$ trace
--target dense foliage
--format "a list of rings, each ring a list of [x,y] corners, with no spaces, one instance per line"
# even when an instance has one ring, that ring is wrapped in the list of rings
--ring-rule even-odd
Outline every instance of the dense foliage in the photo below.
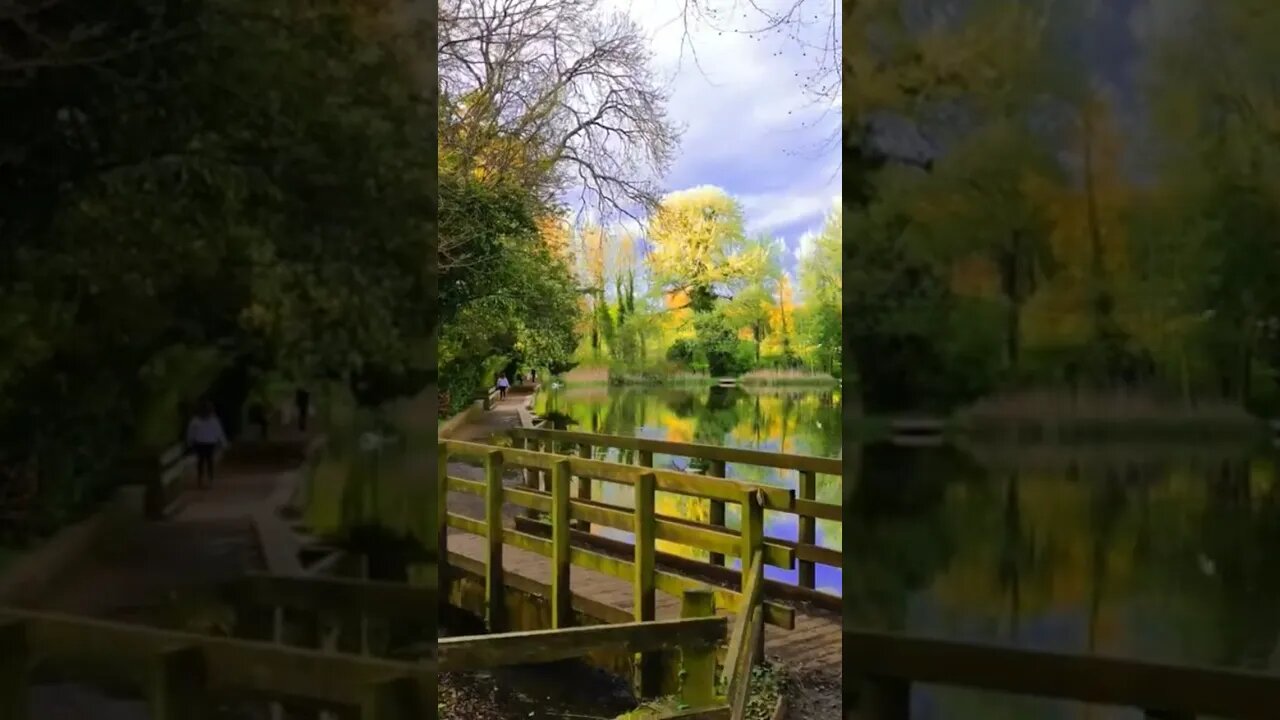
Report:
[[[1155,395],[1189,408],[1204,401],[1276,408],[1279,249],[1272,236],[1277,212],[1273,115],[1254,110],[1276,106],[1274,29],[1280,26],[1280,8],[1247,0],[1153,4],[1133,12],[1082,3],[1037,4],[980,0],[957,8],[876,0],[846,6],[845,71],[856,77],[844,99],[846,209],[852,224],[844,257],[851,274],[843,303],[851,309],[846,338],[865,404],[875,410],[946,409],[984,395],[1032,387],[1076,393]],[[1099,60],[1102,42],[1129,44],[1137,61],[1133,82]]]
[[[125,479],[107,472],[135,452],[151,452],[179,437],[185,408],[206,392],[234,431],[245,399],[268,377],[345,384],[366,404],[417,391],[432,379],[431,360],[435,143],[433,94],[404,59],[417,31],[371,4],[227,0],[86,2],[10,3],[0,18],[0,101],[7,118],[0,126],[0,384],[0,464],[9,476],[35,471],[48,491],[87,495],[79,479]]]
[[[583,364],[606,364],[619,376],[658,379],[689,371],[727,377],[757,370],[802,370],[839,377],[842,370],[841,326],[842,258],[839,251],[844,217],[833,207],[820,230],[801,244],[793,269],[784,267],[785,246],[780,238],[747,235],[740,203],[719,187],[702,186],[669,193],[659,203],[638,235],[588,225],[577,232],[578,269],[586,285],[596,290],[589,294],[582,320],[584,341],[576,356]]]

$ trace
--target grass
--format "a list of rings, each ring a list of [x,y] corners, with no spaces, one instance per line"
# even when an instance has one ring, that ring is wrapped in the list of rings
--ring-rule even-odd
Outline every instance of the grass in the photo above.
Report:
[[[839,383],[838,379],[827,373],[819,373],[807,370],[791,369],[792,370],[758,369],[742,375],[738,380],[745,385],[808,385],[833,386]]]

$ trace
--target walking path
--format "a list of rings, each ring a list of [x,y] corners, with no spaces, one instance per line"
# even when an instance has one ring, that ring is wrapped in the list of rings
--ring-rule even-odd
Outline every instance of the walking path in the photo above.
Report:
[[[788,667],[799,686],[791,699],[790,717],[816,720],[835,719],[840,717],[840,677],[842,666],[841,616],[800,605],[796,610],[795,628],[789,631],[773,627],[766,627],[766,655]],[[591,604],[605,605],[601,613],[632,612],[633,588],[629,582],[575,565],[571,569],[573,593]],[[459,428],[451,439],[486,443],[520,423],[520,410],[529,404],[531,391],[527,388],[513,388],[506,399],[498,401],[476,421]],[[503,550],[505,571],[545,584],[551,583],[549,558],[508,545]],[[487,552],[485,539],[450,527],[448,534],[448,550],[483,563]],[[448,498],[449,511],[482,520],[484,516],[483,498],[470,494],[450,492]],[[658,619],[679,617],[679,599],[660,591],[656,596]],[[457,461],[448,465],[451,476],[483,481],[482,468]],[[509,470],[504,476],[504,486],[521,486],[523,481],[519,470]],[[514,528],[514,518],[521,510],[509,504],[504,506],[505,525]]]
[[[305,438],[295,434],[267,445],[250,443],[233,447],[226,455],[209,490],[188,490],[178,511],[164,520],[138,523],[126,536],[108,541],[38,604],[42,610],[168,627],[193,632],[220,633],[231,619],[221,607],[204,597],[201,589],[264,567],[252,520],[259,513],[271,513],[296,483],[305,452]],[[98,690],[72,684],[39,685],[32,689],[32,717],[42,720],[147,720],[150,716],[145,704],[135,698],[114,698]]]

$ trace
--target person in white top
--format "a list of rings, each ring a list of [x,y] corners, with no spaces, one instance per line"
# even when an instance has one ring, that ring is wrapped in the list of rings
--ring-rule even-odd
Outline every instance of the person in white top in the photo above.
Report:
[[[504,373],[498,377],[497,384],[499,392],[500,398],[505,399],[510,384]]]
[[[215,455],[218,449],[227,445],[226,436],[212,404],[206,400],[201,406],[200,411],[190,420],[187,430],[187,446],[197,457],[197,486],[203,488],[208,487],[212,481]]]

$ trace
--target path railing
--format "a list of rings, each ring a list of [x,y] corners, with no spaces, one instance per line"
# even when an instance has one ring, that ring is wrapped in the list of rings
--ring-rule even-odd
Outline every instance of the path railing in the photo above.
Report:
[[[770,506],[768,510],[793,514],[797,519],[797,541],[768,537],[767,542],[793,549],[798,563],[797,586],[814,591],[816,584],[816,564],[842,568],[842,552],[817,544],[817,520],[842,522],[842,509],[839,504],[825,503],[816,501],[817,476],[821,474],[842,477],[843,465],[841,459],[768,452],[755,450],[589,433],[527,428],[515,428],[509,433],[518,448],[548,452],[576,449],[583,457],[592,457],[596,448],[614,448],[633,453],[636,464],[652,468],[655,453],[700,459],[708,463],[705,477],[725,478],[730,465],[743,465],[795,472],[797,476],[797,493],[785,507]],[[725,503],[711,497],[709,525],[720,527],[725,524]],[[725,562],[723,553],[711,552],[711,564],[723,566]],[[585,482],[579,489],[584,499],[590,499],[590,485]],[[528,483],[533,486],[539,479],[530,477]]]
[[[210,715],[211,699],[254,697],[298,701],[322,707],[358,709],[363,720],[434,716],[437,672],[433,661],[412,663],[286,647],[275,644],[168,631],[147,627],[54,614],[0,609],[0,718],[28,718],[30,683],[44,679],[74,679],[107,688],[124,686],[136,689],[145,699],[155,720],[193,720]]]
[[[534,664],[580,658],[601,650],[648,654],[679,652],[681,681],[677,696],[682,705],[704,711],[703,718],[729,713],[729,706],[717,687],[717,651],[728,635],[728,619],[715,616],[714,594],[708,591],[690,590],[683,594],[680,619],[662,620],[444,638],[415,645],[390,646],[386,653],[402,660],[432,659],[439,672],[478,671],[523,664]],[[421,621],[424,609],[430,607],[435,597],[431,588],[395,583],[334,578],[292,577],[252,574],[223,588],[224,596],[236,604],[292,613],[296,621],[316,623],[327,617],[331,626],[345,618],[348,628],[371,619]],[[726,687],[746,687],[737,679],[744,655],[740,650],[730,649],[730,657],[741,658],[737,664],[725,666],[721,681]],[[742,646],[741,618],[733,630],[738,647]],[[751,657],[746,657],[746,673],[749,678]],[[760,618],[758,609],[749,617]]]
[[[631,582],[633,590],[633,620],[645,624],[656,620],[656,594],[659,590],[680,598],[690,591],[709,591],[715,609],[751,616],[753,604],[760,607],[760,621],[790,629],[794,626],[794,609],[762,600],[759,581],[752,587],[751,579],[768,563],[790,568],[794,563],[794,549],[765,541],[763,517],[765,507],[789,507],[792,491],[748,485],[729,480],[458,441],[443,441],[439,449],[440,475],[446,477],[449,459],[467,458],[484,463],[485,482],[452,477],[439,485],[440,547],[446,547],[445,528],[451,527],[487,538],[484,568],[486,623],[492,632],[504,631],[504,547],[513,546],[551,558],[551,621],[554,628],[566,628],[573,622],[570,568],[574,564]],[[656,543],[661,539],[747,559],[741,591],[709,586],[701,581],[656,568]],[[740,533],[657,515],[654,499],[658,490],[737,503],[743,508]],[[630,561],[570,544],[570,522],[575,519],[634,533],[633,556]],[[633,507],[627,508],[571,497],[570,480],[573,476],[601,478],[633,488]],[[502,509],[505,502],[544,513],[550,518],[550,539],[503,527]],[[504,486],[502,478],[507,467],[544,471],[550,478],[550,491]],[[447,491],[470,493],[485,498],[485,520],[447,512]],[[656,657],[644,656],[639,666],[642,694],[656,687]],[[752,569],[751,559],[757,556],[762,560]],[[442,567],[449,557],[441,553]],[[763,645],[763,631],[757,644]]]
[[[1137,708],[1150,720],[1191,720],[1197,716],[1252,720],[1280,718],[1280,676],[1237,670],[1168,665],[1127,659],[1063,654],[874,632],[846,631],[843,636],[845,691],[855,695],[860,720],[909,720],[911,683],[926,683]]]

